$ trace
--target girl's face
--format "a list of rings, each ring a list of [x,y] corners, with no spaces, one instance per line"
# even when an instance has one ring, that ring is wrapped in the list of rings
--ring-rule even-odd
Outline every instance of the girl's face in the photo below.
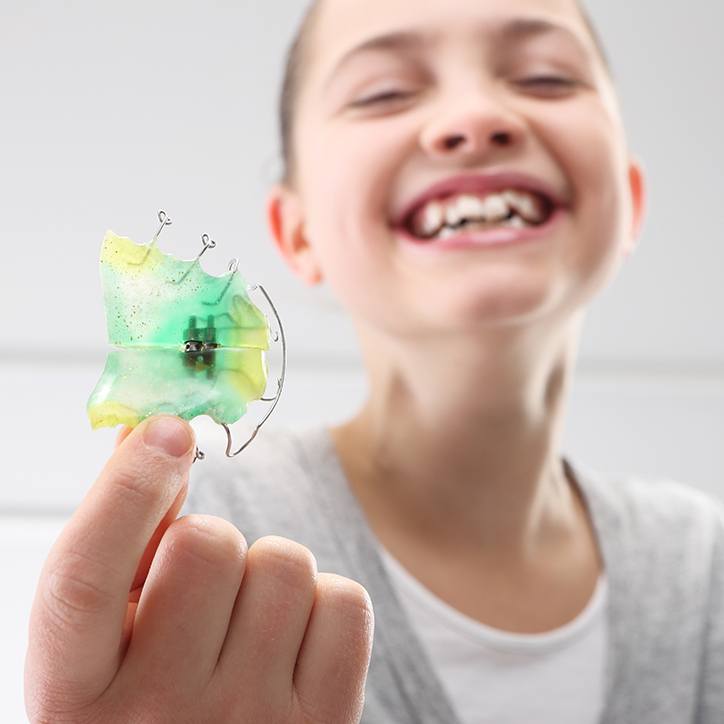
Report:
[[[531,322],[544,316],[570,317],[603,286],[632,247],[644,215],[642,169],[629,158],[615,92],[574,0],[329,0],[323,4],[312,33],[294,128],[297,188],[274,187],[269,198],[270,225],[284,257],[309,284],[326,278],[338,298],[355,318],[382,331],[400,336],[469,332],[488,327]],[[557,222],[540,238],[529,243],[439,251],[433,246],[411,246],[396,226],[401,211],[429,187],[452,176],[521,171],[547,184],[566,204]],[[555,76],[559,81],[537,81],[540,76]]]

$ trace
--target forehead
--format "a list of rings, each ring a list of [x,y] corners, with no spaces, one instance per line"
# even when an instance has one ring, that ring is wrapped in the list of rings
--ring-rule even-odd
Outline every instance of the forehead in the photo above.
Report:
[[[367,45],[374,47],[374,39],[411,31],[423,34],[448,33],[459,35],[494,33],[515,20],[541,20],[538,30],[541,34],[548,23],[555,34],[557,26],[577,37],[582,45],[591,48],[591,40],[575,0],[322,0],[315,20],[309,58],[314,72],[321,73],[357,49]],[[529,23],[528,32],[535,25]]]

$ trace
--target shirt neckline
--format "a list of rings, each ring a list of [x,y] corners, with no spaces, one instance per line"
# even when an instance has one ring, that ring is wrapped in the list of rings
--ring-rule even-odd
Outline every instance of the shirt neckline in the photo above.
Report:
[[[319,491],[329,509],[332,531],[340,550],[353,568],[365,573],[365,581],[371,596],[383,602],[381,614],[386,621],[375,629],[398,687],[400,700],[404,701],[412,722],[419,724],[420,702],[424,700],[427,713],[425,723],[461,724],[417,634],[410,624],[376,545],[376,538],[356,497],[353,493],[335,446],[331,430],[325,425],[316,425],[296,432],[301,453],[309,473],[313,478],[323,477],[326,484],[320,485]],[[630,640],[625,618],[629,615],[624,589],[631,575],[622,551],[620,509],[616,501],[608,492],[611,482],[597,472],[564,454],[562,460],[579,490],[590,517],[607,576],[607,622],[609,630],[606,671],[605,706],[601,722],[612,721],[610,711],[617,690],[621,690],[628,679]],[[387,636],[387,627],[395,627],[397,636]],[[399,646],[399,636],[406,638],[405,646]]]
[[[439,622],[450,630],[476,644],[502,652],[526,654],[545,654],[568,646],[589,632],[603,617],[607,595],[607,580],[604,572],[600,575],[593,593],[582,610],[571,620],[551,630],[539,633],[520,633],[508,631],[487,625],[465,614],[449,604],[431,591],[415,577],[383,546],[378,541],[378,548],[383,560],[391,570],[397,582],[404,587],[404,591],[428,611],[434,614]]]

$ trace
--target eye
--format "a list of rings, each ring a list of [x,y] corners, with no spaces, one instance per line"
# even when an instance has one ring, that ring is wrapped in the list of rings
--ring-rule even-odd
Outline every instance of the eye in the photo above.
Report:
[[[351,103],[350,107],[360,107],[393,100],[408,98],[412,94],[394,90],[390,90],[365,98],[360,99]]]
[[[546,87],[556,89],[563,89],[576,87],[581,84],[576,80],[568,78],[556,76],[532,76],[518,81],[518,84],[526,87],[531,86],[535,86]]]

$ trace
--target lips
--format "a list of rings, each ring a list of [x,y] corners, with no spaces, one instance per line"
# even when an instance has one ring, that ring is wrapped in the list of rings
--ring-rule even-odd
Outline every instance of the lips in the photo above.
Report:
[[[510,189],[520,189],[541,195],[554,207],[566,207],[566,202],[558,192],[547,182],[527,174],[516,172],[501,172],[489,174],[467,174],[450,177],[432,185],[423,192],[408,202],[396,216],[393,223],[396,228],[404,228],[414,213],[428,202],[434,199],[442,199],[455,194],[467,192],[476,193],[488,193]]]

